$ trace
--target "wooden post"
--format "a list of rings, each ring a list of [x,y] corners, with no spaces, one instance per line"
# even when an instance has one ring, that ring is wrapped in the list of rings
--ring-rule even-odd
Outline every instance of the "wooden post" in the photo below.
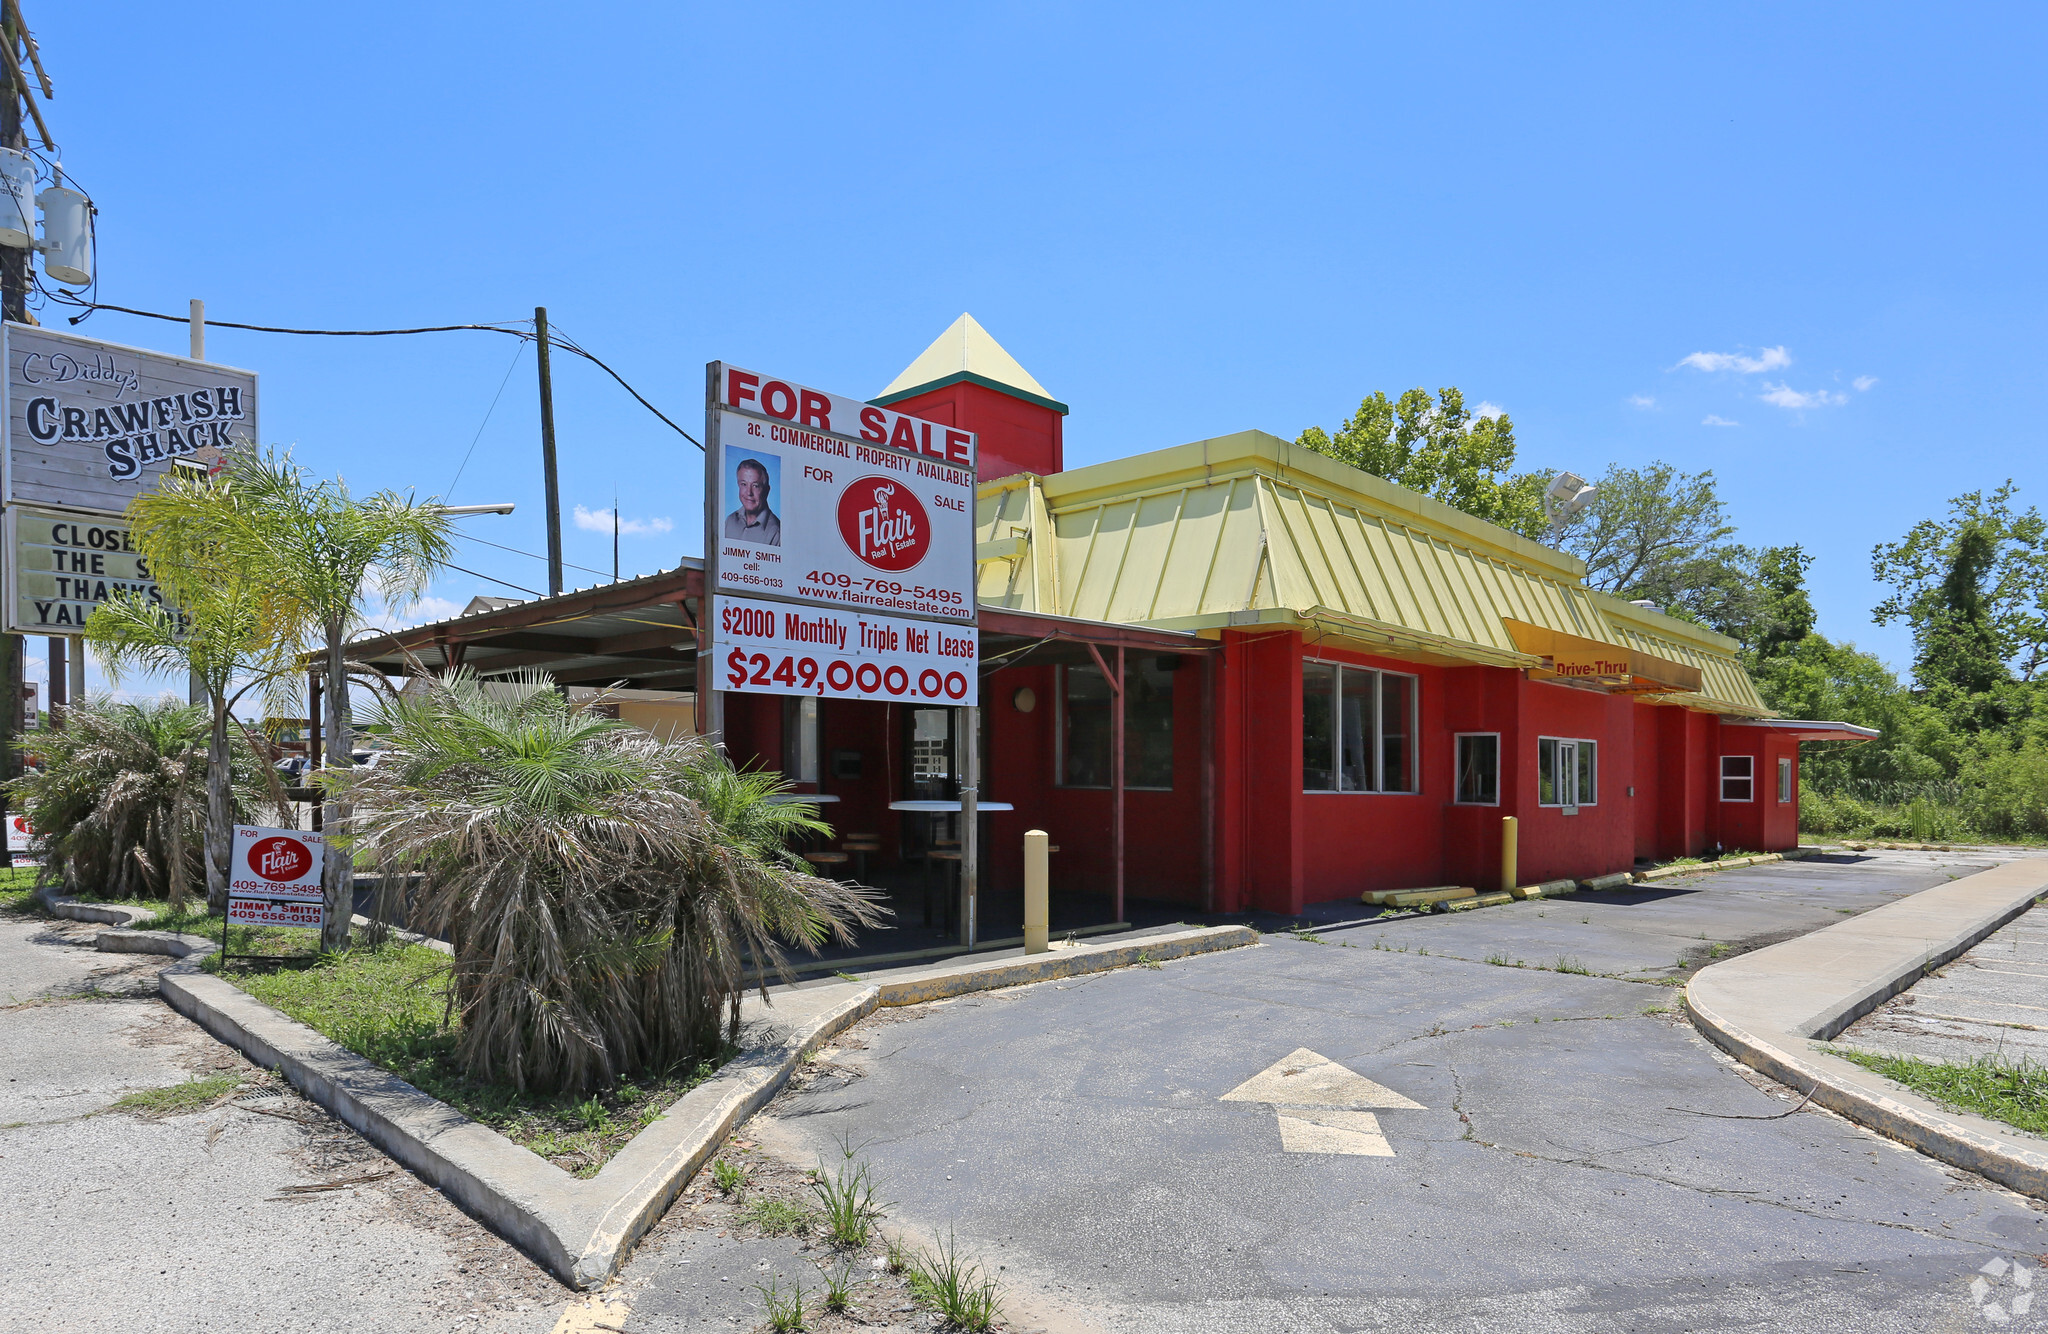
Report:
[[[1112,692],[1112,721],[1111,758],[1113,801],[1113,851],[1115,867],[1112,922],[1122,923],[1125,919],[1125,856],[1126,850],[1125,797],[1126,649],[1118,644],[1115,660],[1115,679]]]
[[[979,735],[977,706],[965,706],[956,711],[957,724],[964,729],[961,745],[962,758],[961,813],[960,941],[967,949],[975,948],[978,935],[978,825]]]
[[[1215,666],[1214,655],[1204,654],[1201,658],[1201,714],[1200,729],[1201,781],[1199,816],[1202,822],[1201,855],[1203,906],[1205,912],[1215,912],[1216,852],[1216,783]]]
[[[50,636],[48,640],[49,722],[52,729],[62,727],[61,707],[69,704],[68,686],[69,682],[67,643],[64,636]]]
[[[563,591],[563,558],[556,456],[556,444],[551,382],[550,341],[546,307],[535,307],[535,318],[545,496],[550,597],[558,595]]]
[[[308,719],[307,768],[302,778],[302,785],[311,788],[314,794],[311,801],[310,826],[312,831],[319,832],[323,829],[323,804],[318,786],[313,781],[313,773],[320,766],[323,749],[322,682],[318,670],[308,669]]]

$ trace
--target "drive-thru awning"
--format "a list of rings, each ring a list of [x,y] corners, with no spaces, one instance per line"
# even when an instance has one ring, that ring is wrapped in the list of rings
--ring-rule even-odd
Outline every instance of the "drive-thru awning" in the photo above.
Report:
[[[1589,685],[1610,693],[1649,694],[1681,693],[1694,695],[1703,689],[1703,673],[1699,668],[1623,645],[1583,637],[1510,618],[1501,618],[1518,652],[1544,660],[1542,667],[1530,668],[1531,679],[1560,680]]]

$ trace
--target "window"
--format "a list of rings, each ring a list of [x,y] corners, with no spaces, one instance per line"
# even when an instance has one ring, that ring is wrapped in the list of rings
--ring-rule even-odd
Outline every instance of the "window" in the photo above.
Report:
[[[1721,800],[1734,802],[1746,802],[1754,800],[1754,757],[1745,755],[1723,756],[1721,760]]]
[[[783,722],[784,734],[784,755],[783,774],[789,781],[800,783],[818,783],[820,774],[819,729],[819,699],[814,696],[786,696],[784,700]]]
[[[1566,813],[1574,813],[1579,807],[1597,805],[1597,742],[1585,739],[1539,738],[1539,805],[1563,807]]]
[[[1174,655],[1127,657],[1125,666],[1124,775],[1126,789],[1171,790],[1173,777],[1173,679],[1183,659]],[[1092,664],[1061,667],[1062,686],[1060,700],[1061,786],[1106,788],[1111,785],[1111,692],[1106,678]]]
[[[1455,801],[1460,804],[1497,805],[1499,801],[1499,734],[1460,734],[1455,737],[1457,785]]]
[[[1417,790],[1414,738],[1417,697],[1416,677],[1322,662],[1303,663],[1303,791],[1408,793]]]
[[[1793,800],[1793,761],[1787,757],[1782,757],[1777,761],[1778,773],[1778,802],[1789,803]]]

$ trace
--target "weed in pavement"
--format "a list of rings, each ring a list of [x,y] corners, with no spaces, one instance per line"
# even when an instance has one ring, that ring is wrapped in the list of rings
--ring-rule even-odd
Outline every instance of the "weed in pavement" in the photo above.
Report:
[[[1148,952],[1141,950],[1136,958],[1135,963],[1140,966],[1156,970],[1160,969],[1164,966],[1158,961],[1151,958]]]
[[[842,1159],[836,1169],[828,1169],[822,1161],[813,1178],[812,1189],[820,1202],[826,1234],[835,1246],[857,1249],[867,1247],[872,1234],[874,1222],[886,1207],[876,1199],[870,1164],[857,1159],[850,1140],[841,1141]]]
[[[730,1196],[739,1190],[745,1179],[746,1173],[744,1168],[728,1160],[722,1158],[715,1161],[712,1168],[712,1178],[715,1186],[722,1194]]]
[[[1562,973],[1592,976],[1592,971],[1580,961],[1573,957],[1560,956],[1553,966],[1553,970]]]
[[[2048,1133],[2048,1066],[2024,1059],[2015,1062],[1988,1056],[1967,1062],[1947,1063],[1929,1062],[1914,1058],[1844,1050],[1839,1054],[1871,1071],[1954,1108],[1992,1118],[2034,1134]]]
[[[1309,923],[1303,922],[1290,929],[1290,933],[1294,939],[1307,943],[1321,944],[1325,943],[1322,937],[1315,932]]]
[[[841,1262],[838,1266],[825,1274],[825,1291],[824,1306],[827,1311],[837,1314],[846,1312],[851,1304],[852,1293],[860,1280],[854,1279],[849,1263]]]
[[[1489,965],[1505,967],[1520,967],[1519,963],[1510,961],[1503,953],[1495,952],[1486,956],[1484,962]]]
[[[202,1110],[216,1103],[240,1087],[243,1081],[238,1075],[225,1074],[192,1079],[180,1084],[155,1089],[141,1090],[124,1095],[113,1104],[115,1109],[135,1112],[154,1117],[173,1116]]]
[[[906,1241],[899,1237],[885,1237],[887,1269],[890,1273],[901,1274],[911,1272],[916,1259],[915,1254]]]
[[[949,1324],[970,1334],[987,1334],[1001,1314],[1000,1293],[997,1282],[978,1265],[961,1257],[951,1235],[943,1243],[936,1239],[933,1249],[915,1254],[909,1272],[912,1297],[937,1312]]]
[[[793,1280],[786,1289],[780,1276],[774,1276],[767,1285],[757,1285],[756,1290],[763,1297],[769,1328],[776,1334],[793,1334],[806,1328],[804,1320],[804,1291],[799,1280]]]
[[[812,1220],[811,1212],[800,1205],[789,1201],[773,1199],[757,1199],[744,1206],[740,1212],[743,1220],[756,1226],[767,1236],[785,1236],[803,1231]]]

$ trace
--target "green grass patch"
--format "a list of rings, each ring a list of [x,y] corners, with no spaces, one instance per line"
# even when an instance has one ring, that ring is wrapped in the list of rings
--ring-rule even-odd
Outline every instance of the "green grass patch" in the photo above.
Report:
[[[173,1116],[203,1110],[237,1089],[244,1082],[238,1075],[222,1075],[192,1079],[180,1084],[133,1092],[123,1096],[113,1104],[115,1109],[134,1112],[155,1117]]]
[[[1965,1063],[1928,1062],[1917,1058],[1845,1050],[1838,1053],[1861,1066],[1955,1110],[1978,1114],[2036,1135],[2048,1134],[2048,1067],[2026,1060],[2014,1062],[1987,1056]]]
[[[29,901],[38,883],[39,867],[0,867],[0,912],[15,913],[32,913],[37,911]]]
[[[805,1229],[812,1220],[812,1212],[801,1205],[790,1201],[773,1199],[757,1199],[747,1204],[739,1211],[743,1220],[756,1226],[767,1236],[781,1236],[792,1235]]]
[[[325,956],[308,967],[257,971],[232,966],[225,975],[230,982],[474,1119],[580,1177],[592,1177],[617,1150],[655,1120],[680,1096],[710,1076],[731,1053],[660,1074],[645,1074],[596,1095],[541,1095],[470,1079],[455,1062],[460,1017],[448,1014],[448,956],[423,946],[395,943],[381,947],[360,947]]]

